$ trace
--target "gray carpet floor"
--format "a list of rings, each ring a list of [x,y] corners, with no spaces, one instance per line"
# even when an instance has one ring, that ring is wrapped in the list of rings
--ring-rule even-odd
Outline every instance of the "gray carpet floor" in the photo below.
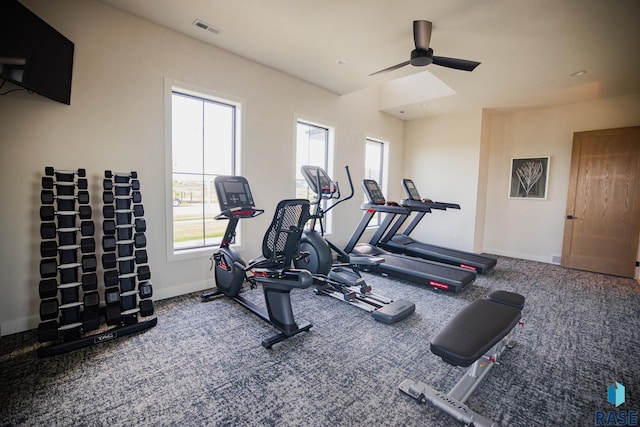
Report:
[[[297,319],[313,322],[313,329],[265,350],[259,343],[276,331],[228,298],[203,303],[193,294],[156,302],[157,326],[144,332],[61,355],[38,359],[35,330],[0,338],[0,426],[71,425],[102,426],[160,425],[257,426],[458,426],[455,420],[429,405],[422,405],[398,391],[398,384],[407,378],[424,381],[437,389],[447,392],[466,370],[446,364],[428,350],[430,338],[464,306],[498,288],[525,295],[524,324],[516,333],[517,346],[505,354],[468,401],[469,407],[505,426],[593,426],[596,411],[640,410],[640,286],[634,280],[565,269],[559,266],[500,257],[496,269],[457,295],[433,291],[423,286],[365,274],[375,293],[414,301],[417,310],[410,318],[392,325],[380,324],[365,312],[329,297],[316,296],[311,289],[293,291],[292,300]],[[616,381],[626,386],[626,402],[617,408],[607,402],[607,386]],[[253,289],[248,295],[259,300],[262,292]]]

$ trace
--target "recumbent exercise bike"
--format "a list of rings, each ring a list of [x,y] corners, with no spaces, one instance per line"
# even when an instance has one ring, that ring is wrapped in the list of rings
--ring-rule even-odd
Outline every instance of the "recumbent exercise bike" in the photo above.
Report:
[[[248,182],[243,176],[217,176],[214,182],[221,211],[214,219],[229,221],[219,249],[212,257],[215,278],[217,290],[203,293],[201,297],[204,302],[217,296],[224,295],[231,298],[279,330],[278,334],[262,341],[262,345],[268,349],[277,343],[311,328],[313,324],[306,322],[300,325],[295,322],[290,299],[291,289],[311,287],[313,281],[311,274],[305,270],[291,268],[293,261],[299,256],[298,245],[303,228],[309,217],[310,201],[303,199],[293,199],[283,200],[278,204],[272,221],[264,237],[262,247],[262,256],[251,261],[247,264],[231,246],[239,219],[253,218],[265,212],[261,209],[256,209]],[[239,295],[246,281],[253,288],[258,283],[262,286],[266,305],[266,310]]]

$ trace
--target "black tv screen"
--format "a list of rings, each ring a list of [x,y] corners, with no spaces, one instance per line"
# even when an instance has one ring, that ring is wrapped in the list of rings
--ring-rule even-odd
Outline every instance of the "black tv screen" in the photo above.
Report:
[[[73,66],[74,43],[64,36],[17,1],[13,0],[0,0],[0,79],[8,81],[56,101],[70,105],[72,72]]]

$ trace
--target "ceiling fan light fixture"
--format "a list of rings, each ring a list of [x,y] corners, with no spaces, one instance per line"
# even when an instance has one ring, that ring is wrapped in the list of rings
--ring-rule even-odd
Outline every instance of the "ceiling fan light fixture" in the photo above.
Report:
[[[414,66],[427,66],[433,62],[433,51],[430,49],[426,50],[420,49],[414,49],[411,53],[411,57],[410,64]]]

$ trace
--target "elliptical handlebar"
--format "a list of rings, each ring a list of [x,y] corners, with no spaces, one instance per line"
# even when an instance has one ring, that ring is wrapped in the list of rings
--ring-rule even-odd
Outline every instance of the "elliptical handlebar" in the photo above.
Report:
[[[334,208],[339,204],[353,198],[355,192],[352,180],[349,169],[349,166],[345,166],[345,170],[347,175],[350,191],[350,194],[344,198],[341,199],[337,198],[338,200],[330,206],[325,210],[325,213]],[[335,182],[335,185],[338,190],[338,196],[340,195],[339,190],[339,186],[338,182]]]

